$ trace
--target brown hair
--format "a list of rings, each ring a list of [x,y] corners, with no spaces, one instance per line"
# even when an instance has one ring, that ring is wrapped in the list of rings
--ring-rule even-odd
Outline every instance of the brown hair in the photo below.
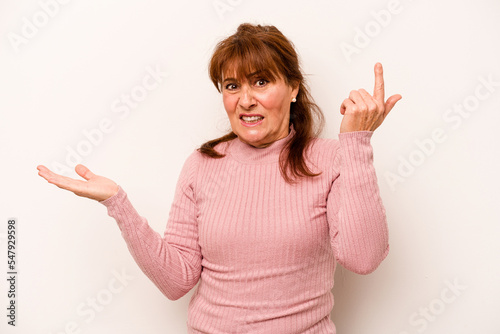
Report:
[[[209,75],[217,90],[221,93],[222,74],[229,69],[235,69],[237,77],[244,78],[250,73],[261,70],[270,81],[275,81],[277,77],[282,77],[288,85],[295,87],[299,84],[299,89],[295,104],[291,102],[290,115],[290,124],[293,124],[296,133],[285,145],[280,153],[280,171],[286,182],[294,183],[296,178],[320,175],[312,172],[305,163],[304,152],[311,143],[313,138],[320,134],[324,125],[324,117],[322,111],[315,103],[309,92],[301,71],[297,54],[292,43],[274,26],[265,26],[243,23],[238,28],[236,33],[221,41],[217,44],[209,65]],[[201,146],[198,151],[213,158],[221,158],[225,156],[214,149],[217,144],[238,138],[233,131],[219,138],[208,141]],[[293,178],[288,174],[289,169]]]

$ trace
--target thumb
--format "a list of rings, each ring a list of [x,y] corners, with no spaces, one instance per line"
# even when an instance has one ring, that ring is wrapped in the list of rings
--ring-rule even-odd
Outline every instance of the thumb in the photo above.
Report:
[[[84,165],[78,164],[75,168],[76,173],[82,177],[87,181],[93,177],[95,177],[95,174],[94,174],[86,167]]]
[[[402,97],[399,93],[388,98],[385,105],[385,113],[384,117],[389,113],[398,101],[402,99]]]

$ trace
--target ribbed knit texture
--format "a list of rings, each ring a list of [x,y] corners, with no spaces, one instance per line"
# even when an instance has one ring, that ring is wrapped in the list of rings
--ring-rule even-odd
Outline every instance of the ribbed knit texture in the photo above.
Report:
[[[279,153],[286,142],[296,133],[292,125],[289,135],[265,148],[255,148],[237,139],[217,145],[216,149],[227,156],[220,159],[208,158],[195,150],[187,159],[180,174],[166,229],[163,237],[149,226],[147,220],[137,213],[121,187],[116,195],[102,202],[107,208],[110,216],[115,218],[130,251],[138,265],[167,298],[175,300],[183,296],[199,282],[188,306],[188,333],[231,334],[235,333],[304,334],[335,333],[335,327],[329,316],[334,303],[331,291],[337,262],[353,272],[367,274],[375,270],[388,253],[388,234],[385,212],[379,193],[370,141],[373,131],[339,133],[339,140],[317,138],[307,152],[307,163],[313,172],[322,171],[321,176],[306,178],[294,186],[285,182],[279,170]]]

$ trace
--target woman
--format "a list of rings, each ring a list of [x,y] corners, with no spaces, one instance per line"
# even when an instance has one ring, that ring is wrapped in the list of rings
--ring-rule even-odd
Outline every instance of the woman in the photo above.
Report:
[[[94,174],[83,165],[76,166],[76,172],[87,181],[76,180],[53,173],[43,166],[38,167],[40,176],[59,187],[98,201],[107,207],[109,215],[115,218],[132,255],[142,270],[169,300],[177,300],[199,283],[189,305],[187,325],[190,333],[334,333],[336,328],[330,318],[334,272],[337,262],[356,273],[365,274],[372,272],[386,256],[389,248],[385,212],[379,193],[370,138],[401,96],[393,95],[385,103],[382,65],[375,64],[375,88],[373,97],[362,89],[352,91],[339,108],[343,117],[338,140],[317,138],[323,124],[323,115],[309,94],[292,44],[273,26],[241,24],[236,33],[217,44],[209,68],[211,79],[221,93],[232,131],[223,137],[207,142],[189,156],[181,171],[164,236],[151,229],[147,221],[136,212],[123,189],[111,180]]]

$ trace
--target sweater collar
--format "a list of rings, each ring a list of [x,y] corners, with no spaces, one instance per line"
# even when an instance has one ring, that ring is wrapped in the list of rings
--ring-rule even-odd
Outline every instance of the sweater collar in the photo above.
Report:
[[[256,163],[261,163],[278,162],[280,153],[282,149],[286,144],[295,134],[295,130],[292,123],[289,128],[289,132],[287,136],[271,143],[270,145],[264,148],[258,148],[243,142],[237,137],[230,142],[228,149],[228,153],[238,161],[251,164]]]

